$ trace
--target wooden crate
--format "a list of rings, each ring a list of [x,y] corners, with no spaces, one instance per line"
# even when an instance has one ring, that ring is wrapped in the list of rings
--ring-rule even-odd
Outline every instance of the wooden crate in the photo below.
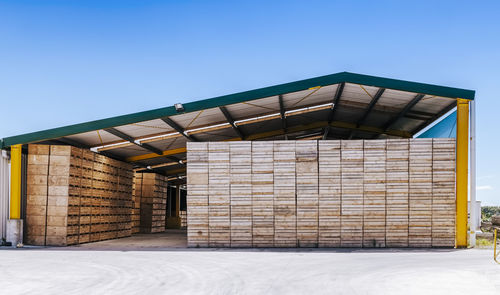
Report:
[[[409,152],[409,247],[431,247],[432,243],[432,152],[432,139],[410,139]]]
[[[274,247],[297,247],[296,206],[296,178],[295,171],[296,167],[295,142],[291,141],[274,141],[273,152],[274,161],[273,174],[274,184],[273,182],[274,200]]]
[[[209,166],[209,182],[208,186],[209,192],[209,209],[209,246],[214,247],[230,247],[231,238],[230,231],[230,170],[230,158],[229,143],[225,142],[209,142],[208,146],[209,150],[208,160]]]
[[[252,242],[253,247],[274,247],[274,241],[274,173],[273,142],[261,142],[257,141],[252,143],[252,186],[251,190],[252,196]]]
[[[296,194],[297,242],[299,247],[318,247],[319,200],[318,191],[318,141],[296,141],[295,151],[296,161],[295,177],[296,179]]]
[[[363,241],[363,184],[364,180],[363,151],[364,140],[341,140],[341,186],[342,190],[341,205],[341,247],[362,247]]]
[[[135,181],[135,198],[139,200],[134,202],[139,204],[139,209],[133,209],[132,213],[139,211],[139,218],[137,216],[133,216],[135,220],[139,219],[139,233],[150,233],[165,232],[165,223],[167,199],[167,181],[165,176],[154,173],[135,173],[134,179]]]
[[[364,193],[363,198],[363,247],[385,247],[386,243],[385,227],[386,223],[386,140],[364,140],[364,180],[363,189]]]
[[[26,219],[26,226],[27,230],[26,237],[26,243],[32,245],[45,245],[46,227],[47,204],[48,192],[49,158],[50,146],[44,145],[29,145],[28,150],[27,173],[27,196]]]
[[[409,141],[404,139],[387,139],[386,158],[386,224],[385,228],[386,232],[386,247],[408,247],[409,211]]]
[[[64,246],[117,237],[119,231],[122,236],[130,235],[130,231],[131,165],[110,159],[93,153],[89,151],[67,146],[29,145],[27,182],[28,186],[27,221],[27,243],[38,245]],[[45,190],[44,196],[39,195]]]
[[[199,143],[189,143],[188,151],[188,245],[195,247],[298,247],[451,247],[454,242],[455,211],[454,164],[454,139],[386,139],[370,140],[302,141]]]
[[[319,211],[318,216],[319,220],[318,231],[318,243],[319,247],[340,247],[340,228],[341,182],[341,150],[340,141],[336,140],[330,140],[326,141],[319,141],[318,146],[319,184]]]
[[[231,247],[252,247],[252,158],[252,144],[248,141],[235,142],[230,144],[230,202],[231,206],[230,211],[230,223]]]
[[[188,247],[209,247],[208,212],[208,143],[204,142],[187,142],[187,176],[187,229]]]
[[[432,247],[455,247],[455,154],[455,140],[452,138],[433,138],[433,145],[432,196]]]

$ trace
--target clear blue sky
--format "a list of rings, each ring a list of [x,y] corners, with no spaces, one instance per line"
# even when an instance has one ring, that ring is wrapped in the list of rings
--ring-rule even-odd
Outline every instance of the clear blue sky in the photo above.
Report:
[[[332,1],[241,1],[49,1],[0,1],[0,87],[1,111],[0,137],[23,133],[171,105],[176,102],[185,102],[343,71],[347,71],[471,89],[476,89],[478,121],[478,196],[484,203],[500,205],[500,162],[497,150],[500,145],[498,126],[500,122],[500,2],[494,1],[351,1],[338,2]]]

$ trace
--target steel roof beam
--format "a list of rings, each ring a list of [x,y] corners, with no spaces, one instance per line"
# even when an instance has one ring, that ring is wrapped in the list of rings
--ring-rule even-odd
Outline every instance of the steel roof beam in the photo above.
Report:
[[[179,125],[171,119],[168,117],[164,117],[160,119],[167,124],[175,130],[185,137],[190,141],[197,141],[197,139],[193,136],[185,133],[185,130]]]
[[[239,127],[235,125],[233,117],[231,115],[225,106],[221,106],[220,108],[219,106],[220,111],[222,112],[225,117],[227,121],[232,127],[233,129],[242,140],[246,137],[245,136]]]
[[[293,126],[288,128],[288,133],[292,133],[296,132],[322,128],[329,126],[336,128],[345,129],[377,134],[382,134],[383,130],[380,128],[368,126],[356,126],[356,124],[352,123],[337,121],[331,122],[329,125],[327,121],[322,121],[309,124]],[[248,135],[246,140],[254,140],[284,135],[283,129],[279,129],[256,134]],[[127,161],[132,162],[140,161],[160,157],[158,154],[147,154],[145,155],[140,155],[127,158]],[[389,130],[386,134],[410,139],[411,135],[409,132],[397,130]],[[186,147],[182,148],[178,148],[164,151],[162,155],[169,155],[186,153]],[[239,140],[237,138],[232,138],[225,141]]]
[[[282,124],[282,128],[285,133],[285,137],[286,139],[287,128],[286,111],[284,105],[283,96],[281,95],[278,96],[280,111],[280,116]]]
[[[383,94],[385,90],[385,88],[379,88],[375,95],[373,97],[365,111],[359,120],[357,121],[356,126],[358,126],[362,125],[380,98]],[[354,131],[353,129],[349,134],[348,139],[350,139],[353,137]]]
[[[339,103],[345,86],[345,82],[339,84],[337,88],[334,96],[332,105],[331,110],[328,116],[328,123],[331,123],[334,119],[336,111],[338,107],[338,103]],[[324,131],[323,138],[324,139],[326,139],[330,130],[330,126],[327,126]]]
[[[448,112],[452,110],[457,105],[456,102],[453,102],[437,114],[428,120],[425,121],[421,124],[415,128],[411,131],[410,132],[411,134],[415,134],[419,132],[427,126],[444,115]]]
[[[62,143],[66,144],[83,149],[90,149],[90,147],[78,141],[63,137],[56,140]],[[98,153],[109,158],[111,158],[119,161],[126,162],[126,159],[106,151],[98,151]],[[150,168],[149,166],[139,163],[132,163],[137,167],[139,167],[149,171],[153,171],[157,173],[161,173],[160,171],[153,169],[155,168]]]
[[[138,142],[132,137],[114,128],[107,128],[103,130],[105,131],[120,138],[136,145],[142,148],[157,154],[162,155],[162,150],[156,148],[146,143],[142,143]]]
[[[405,116],[425,95],[423,94],[418,94],[404,107],[402,111],[392,118],[384,125],[382,129],[386,131],[395,123],[401,118]]]

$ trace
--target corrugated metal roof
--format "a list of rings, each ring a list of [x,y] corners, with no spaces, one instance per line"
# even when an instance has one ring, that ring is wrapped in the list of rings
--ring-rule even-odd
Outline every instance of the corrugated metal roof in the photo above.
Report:
[[[1,147],[6,148],[12,145],[37,142],[46,143],[58,142],[89,148],[110,156],[136,163],[142,167],[167,162],[173,164],[160,168],[165,171],[179,171],[179,166],[174,162],[185,159],[185,145],[188,140],[210,141],[241,140],[240,134],[246,140],[310,138],[375,138],[410,137],[455,106],[457,98],[474,99],[474,91],[342,72],[335,74],[183,104],[184,112],[177,112],[173,106],[159,109],[4,138]],[[383,94],[377,99],[376,95],[379,91]],[[340,99],[334,104],[337,93]],[[283,109],[279,107],[282,99]]]

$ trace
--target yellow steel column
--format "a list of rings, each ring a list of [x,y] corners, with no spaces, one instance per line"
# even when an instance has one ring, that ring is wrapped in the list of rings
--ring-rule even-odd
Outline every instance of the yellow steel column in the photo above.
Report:
[[[20,219],[21,213],[21,165],[22,149],[22,145],[15,145],[11,147],[11,169],[10,192],[10,219]]]
[[[469,101],[465,99],[458,99],[457,104],[456,156],[456,247],[467,247],[468,202],[468,156],[469,110]]]

